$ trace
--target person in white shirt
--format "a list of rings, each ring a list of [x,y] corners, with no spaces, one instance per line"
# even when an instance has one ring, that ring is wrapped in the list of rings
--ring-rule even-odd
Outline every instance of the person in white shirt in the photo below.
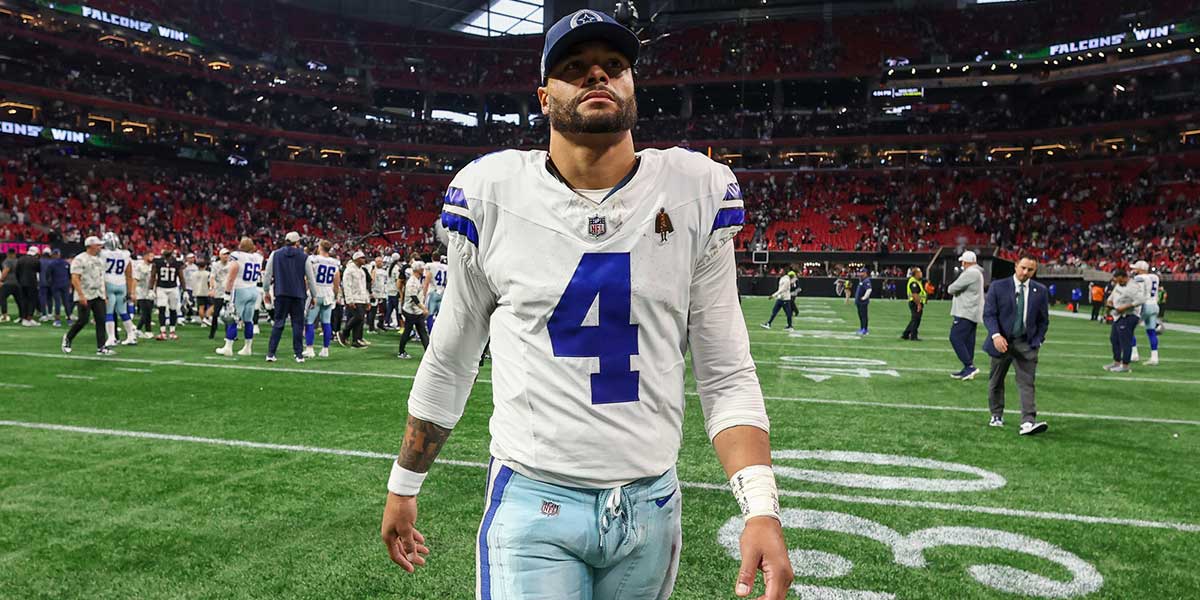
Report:
[[[153,252],[147,251],[140,260],[133,265],[133,277],[136,283],[136,292],[137,296],[136,305],[138,316],[137,332],[140,338],[144,339],[153,337],[152,315],[155,309],[155,300],[151,285],[152,276],[155,259]]]
[[[426,275],[424,279],[424,285],[426,296],[426,305],[429,311],[428,326],[431,331],[441,306],[441,302],[448,282],[449,272],[447,265],[443,261],[445,257],[439,254],[434,254],[430,263],[426,264]]]
[[[211,308],[210,286],[211,274],[203,260],[198,260],[195,264],[196,270],[191,273],[190,280],[190,287],[196,307],[197,316],[201,325],[210,326]]]
[[[343,271],[341,281],[346,313],[345,322],[342,329],[338,332],[337,340],[341,346],[349,345],[355,348],[365,348],[369,345],[363,339],[363,327],[370,296],[363,267],[367,262],[365,254],[361,251],[356,251],[352,256],[351,260],[347,262]]]
[[[72,283],[78,306],[78,316],[71,328],[62,338],[61,348],[64,353],[71,353],[73,340],[88,323],[89,315],[93,317],[95,321],[97,348],[96,354],[103,356],[114,354],[112,350],[106,346],[105,317],[106,312],[105,283],[104,279],[105,263],[99,256],[103,242],[97,236],[89,236],[85,241],[85,252],[79,254],[72,261],[70,269]]]
[[[1103,366],[1105,370],[1115,373],[1126,373],[1131,372],[1133,342],[1137,325],[1141,322],[1143,306],[1148,299],[1145,289],[1142,284],[1131,280],[1127,272],[1118,268],[1113,274],[1114,286],[1109,296],[1108,303],[1113,320],[1111,328],[1110,340],[1113,356],[1113,363]]]
[[[127,345],[136,345],[138,336],[129,308],[129,302],[137,303],[138,295],[133,276],[133,260],[128,250],[122,249],[119,237],[110,230],[102,238],[103,246],[99,256],[105,267],[106,308],[105,325],[107,338],[106,347],[114,347],[118,342],[115,329],[118,314],[126,333],[126,339],[120,344]]]
[[[406,280],[401,312],[405,321],[405,325],[399,345],[397,357],[401,359],[408,359],[412,357],[405,351],[407,343],[411,338],[414,332],[418,334],[422,347],[427,349],[429,340],[425,320],[429,313],[424,301],[425,294],[423,280],[425,265],[422,261],[417,261],[411,265],[411,276]]]
[[[1132,265],[1131,271],[1134,275],[1133,280],[1144,288],[1147,298],[1142,306],[1140,318],[1151,348],[1151,357],[1145,364],[1149,366],[1159,365],[1159,350],[1158,326],[1160,311],[1158,300],[1160,288],[1160,280],[1158,275],[1150,272],[1149,264],[1143,260],[1139,260]],[[1131,360],[1135,362],[1139,360],[1135,333],[1132,345]]]
[[[195,290],[192,285],[195,272],[200,268],[196,263],[196,257],[194,253],[188,253],[185,257],[183,272],[183,276],[184,284],[183,289],[184,303],[184,323],[193,322],[197,322],[197,307]]]
[[[226,325],[225,343],[223,347],[216,349],[216,353],[227,357],[233,354],[232,347],[237,338],[239,321],[242,325],[245,345],[237,352],[241,356],[251,356],[256,320],[255,316],[262,298],[263,290],[259,287],[261,282],[264,258],[258,251],[255,243],[250,237],[244,237],[240,240],[238,250],[230,253],[227,276],[223,286],[226,294],[233,300],[233,315],[237,318]]]
[[[230,251],[225,248],[221,248],[212,263],[208,286],[210,302],[209,313],[209,339],[214,339],[219,321],[228,322],[237,320],[232,315],[232,308],[227,308],[232,299],[225,294],[224,290],[229,270]]]
[[[947,291],[952,297],[951,315],[953,320],[949,338],[956,355],[963,366],[961,370],[951,375],[953,379],[972,380],[980,371],[974,364],[976,332],[978,324],[983,321],[984,297],[984,271],[978,266],[976,254],[968,249],[960,257],[962,270],[958,277],[948,286]]]
[[[737,295],[733,239],[745,219],[740,189],[729,167],[681,148],[635,150],[631,130],[637,120],[632,66],[640,45],[635,34],[600,12],[584,9],[567,16],[547,32],[539,100],[550,122],[550,151],[501,151],[480,158],[459,171],[445,194],[442,222],[451,232],[449,265],[456,275],[443,299],[439,322],[412,384],[403,444],[389,481],[381,533],[390,558],[408,572],[425,563],[425,538],[416,530],[417,494],[432,463],[464,411],[485,343],[491,335],[493,406],[486,515],[478,537],[476,596],[483,599],[558,600],[567,592],[596,600],[668,598],[673,588],[681,540],[679,484],[675,473],[685,405],[685,355],[690,351],[705,428],[742,509],[740,544],[742,564],[733,583],[738,596],[749,595],[759,569],[764,573],[767,600],[783,600],[793,578],[781,527],[776,486],[770,465],[769,425]]]
[[[310,358],[318,355],[314,352],[315,332],[315,325],[319,319],[322,327],[323,345],[319,357],[328,357],[330,345],[333,338],[332,314],[337,298],[341,293],[341,282],[340,263],[329,255],[333,245],[327,240],[322,240],[314,248],[307,260],[306,268],[308,272],[309,292],[310,297],[306,319],[305,339],[306,345],[304,356]]]
[[[769,296],[776,300],[768,320],[759,326],[765,329],[770,329],[774,319],[781,309],[784,311],[787,323],[785,330],[789,332],[794,331],[793,327],[792,294],[792,285],[796,278],[796,271],[790,271],[780,278],[777,291]]]

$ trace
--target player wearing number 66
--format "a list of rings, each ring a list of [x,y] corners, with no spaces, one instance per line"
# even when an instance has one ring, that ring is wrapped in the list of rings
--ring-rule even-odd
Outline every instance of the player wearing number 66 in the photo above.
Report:
[[[476,597],[483,600],[664,599],[671,595],[681,547],[681,494],[675,473],[684,407],[684,357],[689,348],[706,427],[747,522],[740,539],[741,570],[730,570],[729,591],[748,597],[761,569],[768,599],[783,600],[793,576],[783,539],[769,446],[768,421],[738,301],[732,239],[745,219],[740,189],[729,168],[682,149],[634,151],[631,129],[637,120],[632,70],[640,48],[636,35],[599,11],[579,10],[553,25],[546,37],[538,97],[551,125],[550,151],[505,151],[481,157],[458,173],[445,195],[442,223],[450,233],[448,266],[456,276],[446,289],[437,324],[409,395],[407,429],[390,479],[381,530],[390,558],[408,571],[426,563],[429,550],[417,528],[417,494],[433,461],[463,412],[490,331],[493,358],[490,463],[485,509],[477,539]],[[668,213],[672,231],[656,231],[656,217]]]

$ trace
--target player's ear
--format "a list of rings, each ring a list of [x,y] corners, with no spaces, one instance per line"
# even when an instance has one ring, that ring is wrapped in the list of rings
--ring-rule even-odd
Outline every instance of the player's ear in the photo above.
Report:
[[[541,113],[548,116],[549,114],[549,108],[548,104],[549,100],[548,86],[539,86],[536,91],[539,102]]]

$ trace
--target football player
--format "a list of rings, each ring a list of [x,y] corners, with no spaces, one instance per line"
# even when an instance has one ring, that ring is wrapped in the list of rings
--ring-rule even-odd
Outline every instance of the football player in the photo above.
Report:
[[[683,436],[685,354],[690,350],[706,430],[742,510],[741,564],[730,590],[743,598],[751,592],[758,570],[764,573],[767,600],[784,600],[793,576],[782,532],[764,404],[737,295],[733,239],[745,219],[740,189],[730,169],[700,154],[681,149],[635,151],[631,131],[638,120],[632,70],[640,44],[635,34],[608,16],[585,8],[562,18],[546,34],[538,99],[550,123],[550,151],[503,151],[479,158],[458,173],[445,195],[442,220],[452,234],[449,253],[456,280],[443,297],[439,326],[421,363],[409,397],[406,432],[390,481],[380,532],[391,559],[409,572],[425,562],[429,550],[416,528],[418,491],[430,467],[463,413],[489,331],[493,342],[493,397],[487,507],[478,536],[476,597],[485,600],[557,600],[565,597],[654,600],[671,596],[681,546],[680,491],[674,468]],[[667,213],[675,231],[655,234],[658,213]]]
[[[448,280],[448,267],[444,261],[445,257],[439,254],[434,254],[430,263],[425,265],[426,276],[424,281],[426,304],[429,313],[427,325],[431,332],[439,310]]]
[[[208,289],[211,300],[211,306],[209,314],[210,324],[209,339],[214,339],[219,320],[222,316],[224,307],[232,300],[225,295],[225,283],[228,276],[230,251],[226,248],[221,248],[212,264]]]
[[[177,340],[176,328],[181,304],[181,289],[184,284],[183,277],[183,265],[175,256],[172,250],[168,249],[163,252],[161,257],[155,260],[152,269],[150,287],[154,291],[159,315],[159,335],[154,338],[160,341],[168,339]]]
[[[115,327],[118,315],[126,334],[125,340],[119,343],[123,345],[136,345],[138,336],[137,328],[133,324],[130,309],[130,303],[137,303],[138,297],[133,275],[133,261],[129,251],[122,249],[120,240],[115,232],[109,231],[102,236],[103,246],[99,255],[105,266],[104,277],[106,292],[106,305],[105,326],[107,337],[105,346],[111,348],[118,343]]]
[[[227,266],[228,272],[223,287],[227,296],[232,297],[233,311],[227,319],[225,342],[224,347],[216,349],[217,355],[232,356],[232,348],[238,332],[238,323],[242,323],[244,334],[244,344],[237,354],[243,356],[252,356],[252,345],[255,332],[256,312],[262,298],[262,290],[259,285],[262,276],[263,256],[257,252],[255,242],[248,237],[243,237],[240,241],[237,251],[232,252]]]
[[[1159,356],[1158,352],[1159,344],[1159,327],[1158,319],[1160,310],[1158,302],[1160,287],[1159,275],[1150,272],[1149,264],[1143,260],[1139,260],[1132,265],[1133,280],[1142,286],[1147,296],[1146,302],[1142,305],[1141,322],[1143,326],[1151,348],[1151,357],[1145,364],[1149,366],[1159,365]],[[1137,357],[1136,334],[1134,337],[1133,356]]]
[[[137,298],[136,307],[138,314],[138,323],[137,328],[139,337],[143,339],[152,338],[152,315],[154,311],[155,299],[151,286],[151,281],[153,274],[155,258],[153,252],[147,251],[133,266],[133,277],[136,283],[135,289]]]
[[[307,359],[315,356],[328,357],[331,343],[333,339],[333,331],[331,318],[336,299],[341,293],[340,262],[329,254],[333,244],[327,240],[322,240],[308,257],[306,267],[310,284],[310,297],[306,319],[305,337],[306,347],[304,355]],[[322,327],[323,345],[319,355],[314,353],[315,325],[319,319]]]

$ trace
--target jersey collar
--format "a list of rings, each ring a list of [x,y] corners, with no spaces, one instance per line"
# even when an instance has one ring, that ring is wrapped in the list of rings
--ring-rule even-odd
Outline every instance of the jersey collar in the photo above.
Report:
[[[601,204],[628,184],[632,180],[639,170],[641,162],[641,156],[635,154],[635,163],[631,170],[600,200]],[[546,157],[545,168],[551,175],[569,189],[574,192],[575,190],[562,175],[553,162],[547,150]]]

